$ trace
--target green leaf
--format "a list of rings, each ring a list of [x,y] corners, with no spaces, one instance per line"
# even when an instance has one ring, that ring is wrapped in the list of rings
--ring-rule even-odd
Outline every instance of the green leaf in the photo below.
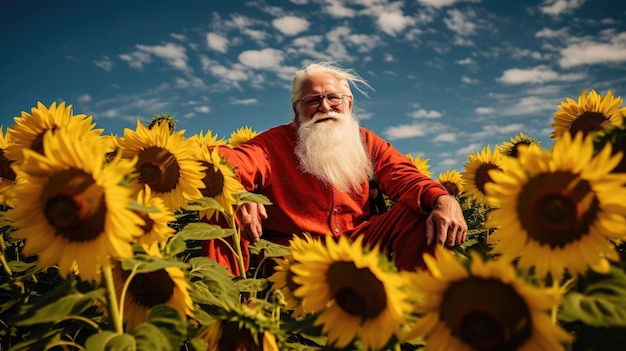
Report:
[[[246,279],[241,279],[235,282],[236,285],[239,291],[244,292],[252,292],[250,293],[262,291],[267,288],[268,284],[268,280],[263,278],[259,279],[253,279],[250,278]]]
[[[190,223],[185,226],[182,230],[178,232],[177,236],[182,236],[186,240],[207,240],[220,238],[232,236],[235,232],[231,229],[226,229],[219,226],[205,223],[201,222],[195,223]]]
[[[29,274],[27,275],[33,274],[37,271],[37,267],[38,261],[28,262],[23,261],[19,260],[16,260],[8,262],[9,267],[13,273],[17,274],[18,273]],[[26,273],[29,272],[30,270],[30,273]]]
[[[198,211],[210,209],[223,210],[223,206],[213,198],[211,197],[203,197],[202,199],[196,200],[193,201],[188,203],[188,209],[194,211]]]
[[[182,269],[186,269],[187,264],[183,262],[161,258],[143,254],[137,254],[135,257],[131,258],[120,259],[121,266],[123,270],[129,271],[136,267],[137,267],[136,273],[147,273],[156,271],[170,267],[177,267]]]
[[[610,272],[604,275],[593,272],[588,273],[581,281],[582,289],[568,292],[563,298],[562,308],[558,319],[563,322],[570,322],[579,321],[587,325],[597,327],[626,327],[626,274],[621,270],[612,266]]]
[[[264,257],[283,257],[291,254],[291,250],[289,246],[286,246],[274,243],[264,239],[262,239],[256,242],[249,246],[251,254],[259,254],[262,250]]]
[[[259,194],[252,193],[248,192],[243,192],[235,194],[236,204],[241,204],[247,202],[252,202],[261,204],[266,205],[271,205],[272,203],[266,196]]]
[[[159,209],[141,204],[135,201],[133,201],[130,205],[126,206],[129,207],[127,208],[134,211],[141,212],[156,213],[160,211]]]
[[[46,293],[43,297],[34,304],[21,306],[20,312],[13,324],[17,326],[25,326],[46,323],[56,323],[59,321],[64,320],[73,315],[78,315],[92,306],[95,299],[104,296],[104,289],[96,289],[83,294],[73,289],[73,284],[64,284]]]
[[[147,321],[133,331],[133,335],[137,341],[137,350],[154,351],[160,351],[179,350],[185,340],[186,334],[186,322],[183,320],[178,311],[169,305],[162,304],[152,307],[148,312]]]
[[[85,344],[86,349],[92,351],[100,351],[117,350],[132,351],[137,350],[136,342],[132,335],[126,334],[120,334],[110,331],[102,331],[89,337]]]

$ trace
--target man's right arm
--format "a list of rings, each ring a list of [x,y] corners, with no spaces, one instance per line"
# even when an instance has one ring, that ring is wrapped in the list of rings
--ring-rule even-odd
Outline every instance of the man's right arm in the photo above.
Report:
[[[248,202],[241,205],[237,211],[236,214],[238,221],[239,228],[241,229],[241,234],[243,238],[251,242],[258,242],[262,234],[262,220],[266,219],[268,218],[266,210],[263,204],[260,204],[252,202]]]

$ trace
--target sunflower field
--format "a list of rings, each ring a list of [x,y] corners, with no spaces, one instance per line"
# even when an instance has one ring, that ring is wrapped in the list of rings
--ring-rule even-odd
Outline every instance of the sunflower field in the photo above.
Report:
[[[437,247],[433,255],[425,255],[427,270],[399,271],[388,254],[345,237],[317,239],[303,232],[284,247],[264,240],[248,245],[241,240],[234,210],[245,201],[271,205],[262,195],[246,192],[215,146],[238,146],[257,135],[251,127],[241,127],[226,140],[208,131],[189,136],[177,130],[174,117],[162,113],[119,136],[105,134],[88,115],[73,113],[72,105],[39,103],[0,130],[0,350],[168,350],[250,351],[255,350],[527,350],[616,350],[626,343],[626,157],[626,107],[609,90],[605,96],[583,90],[577,100],[567,98],[556,108],[552,130],[553,145],[546,147],[522,132],[499,144],[470,154],[462,170],[449,169],[434,178],[458,198],[470,229],[467,242],[453,250]],[[206,255],[202,247],[207,241],[218,242],[235,257],[236,274]],[[407,154],[415,166],[430,177],[428,160]],[[245,269],[244,257],[250,257],[250,269]]]

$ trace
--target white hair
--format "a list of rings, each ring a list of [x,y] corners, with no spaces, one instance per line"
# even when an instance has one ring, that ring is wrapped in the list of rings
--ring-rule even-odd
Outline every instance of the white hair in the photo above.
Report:
[[[316,62],[306,65],[295,73],[293,80],[291,102],[292,104],[301,97],[302,85],[305,80],[313,75],[320,73],[326,73],[330,74],[338,80],[343,89],[345,89],[344,93],[352,95],[351,85],[364,95],[368,96],[364,88],[374,89],[362,78],[355,73],[352,69],[345,69],[340,67],[333,62]]]

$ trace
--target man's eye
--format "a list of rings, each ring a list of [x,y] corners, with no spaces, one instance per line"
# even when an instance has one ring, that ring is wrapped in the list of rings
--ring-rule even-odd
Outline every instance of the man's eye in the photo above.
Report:
[[[318,95],[317,97],[313,97],[309,98],[304,101],[306,105],[312,106],[315,105],[319,104],[320,98]]]
[[[332,95],[328,95],[327,98],[331,104],[335,104],[340,102],[342,98],[341,95],[337,94],[330,94]]]

